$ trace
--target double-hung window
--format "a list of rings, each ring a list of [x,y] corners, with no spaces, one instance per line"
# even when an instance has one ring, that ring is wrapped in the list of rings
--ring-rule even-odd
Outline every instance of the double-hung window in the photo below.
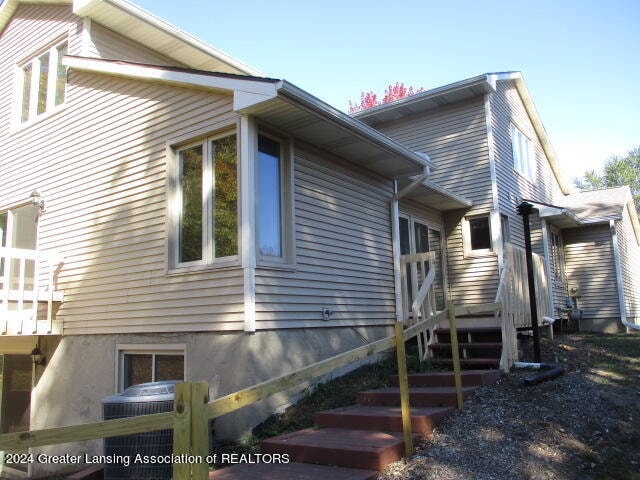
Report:
[[[536,178],[536,169],[535,154],[532,141],[526,136],[515,126],[512,123],[510,128],[511,132],[513,154],[514,168],[517,172],[526,178],[531,182],[535,182]]]
[[[26,123],[45,113],[53,110],[65,102],[66,76],[66,69],[62,63],[62,59],[67,52],[67,41],[54,45],[19,66],[19,92],[20,96],[19,107],[19,115],[20,123]]]
[[[173,201],[172,226],[172,234],[170,238],[171,268],[205,265],[237,261],[238,255],[238,181],[237,136],[235,132],[225,132],[176,149],[172,196]]]

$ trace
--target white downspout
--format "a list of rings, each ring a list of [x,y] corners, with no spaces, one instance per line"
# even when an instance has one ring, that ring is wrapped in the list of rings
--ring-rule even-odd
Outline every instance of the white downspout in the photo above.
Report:
[[[612,238],[616,279],[618,292],[620,315],[621,323],[628,329],[640,330],[640,325],[634,324],[627,321],[626,316],[626,305],[624,295],[623,285],[621,264],[619,247],[617,238],[617,234],[614,220],[610,220],[609,222]]]

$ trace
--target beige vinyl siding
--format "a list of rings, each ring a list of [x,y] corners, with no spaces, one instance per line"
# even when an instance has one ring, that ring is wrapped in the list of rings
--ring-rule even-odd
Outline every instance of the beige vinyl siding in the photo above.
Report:
[[[373,125],[379,130],[415,151],[423,152],[429,155],[436,165],[429,179],[472,201],[473,208],[465,212],[451,212],[445,214],[447,228],[444,233],[446,240],[448,280],[456,303],[469,304],[494,301],[498,282],[496,254],[480,257],[465,257],[460,222],[463,216],[489,212],[493,207],[484,97],[480,96],[471,100],[441,107],[436,110],[405,117],[394,122]]]
[[[640,324],[640,249],[632,225],[628,209],[626,206],[623,210],[623,216],[622,220],[616,221],[616,230],[619,248],[621,269],[625,304],[627,317],[628,322]]]
[[[296,263],[294,271],[258,267],[256,273],[256,320],[258,329],[368,325],[388,324],[394,321],[395,311],[393,264],[389,200],[392,195],[392,186],[390,181],[370,176],[339,164],[325,155],[296,144],[294,166]],[[330,308],[334,313],[329,321],[322,321],[321,307]]]
[[[438,168],[433,169],[430,180],[472,201],[476,208],[491,208],[492,204],[490,172],[488,166],[489,161],[485,122],[484,101],[482,96],[470,101],[444,107],[438,110],[406,117],[391,123],[373,125],[374,127],[413,150],[428,154]]]
[[[556,318],[560,318],[562,315],[562,311],[567,307],[566,302],[569,295],[566,279],[566,247],[564,247],[564,237],[563,239],[563,249],[565,253],[565,280],[564,282],[556,280],[553,262],[549,258],[549,272],[552,289],[554,313]],[[549,226],[547,226],[549,231],[548,246],[550,254],[551,256],[552,246],[552,241]],[[563,233],[561,230],[560,234],[563,238]]]
[[[60,274],[59,289],[64,290],[65,300],[57,315],[63,321],[65,334],[242,330],[244,301],[241,268],[213,269],[192,273],[166,275],[166,142],[171,139],[195,137],[235,123],[237,116],[232,110],[232,96],[99,75],[70,72],[66,106],[58,113],[1,139],[3,180],[7,188],[0,192],[0,205],[8,205],[25,199],[33,188],[38,188],[47,202],[47,212],[41,217],[39,249],[60,251],[66,258]],[[16,164],[15,158],[29,159]]]
[[[461,211],[445,212],[447,244],[447,268],[452,300],[458,305],[471,305],[481,303],[494,302],[497,291],[497,287],[499,280],[497,256],[493,253],[484,254],[479,256],[465,255],[463,245],[463,239],[461,222],[465,212]]]
[[[563,231],[564,236],[567,280],[569,286],[579,286],[581,293],[579,300],[579,308],[584,309],[584,319],[602,322],[608,320],[612,322],[620,318],[619,305],[611,232],[608,224],[577,228],[567,229]]]
[[[0,140],[8,135],[17,118],[18,114],[14,106],[17,101],[16,95],[17,83],[16,75],[18,71],[17,65],[33,57],[53,42],[67,38],[69,46],[69,53],[75,54],[79,51],[80,45],[78,33],[81,26],[81,20],[71,13],[71,6],[49,6],[25,4],[18,7],[14,15],[0,35]],[[0,169],[3,163],[0,159]]]
[[[433,208],[415,202],[402,199],[399,207],[401,215],[402,214],[410,215],[424,222],[430,227],[443,231],[443,241],[444,239],[444,218],[443,213]]]
[[[183,66],[183,64],[174,59],[162,55],[99,24],[92,22],[90,28],[91,43],[90,47],[95,56],[106,59],[114,59],[132,62],[157,65],[176,66]]]
[[[490,95],[490,103],[492,127],[494,142],[494,157],[497,183],[498,187],[498,200],[500,213],[508,216],[511,227],[511,243],[524,248],[523,223],[515,210],[522,198],[550,204],[560,201],[563,195],[550,167],[538,138],[513,81],[498,81],[496,91]],[[536,182],[532,183],[515,171],[514,167],[513,152],[510,129],[512,123],[526,135],[533,143],[536,161]],[[540,250],[535,252],[543,254]]]

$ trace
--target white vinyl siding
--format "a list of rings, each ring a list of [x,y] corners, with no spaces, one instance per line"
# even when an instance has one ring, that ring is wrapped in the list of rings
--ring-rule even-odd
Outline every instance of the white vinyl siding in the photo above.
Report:
[[[41,217],[40,248],[60,251],[66,258],[59,278],[59,289],[65,291],[65,300],[58,313],[66,334],[132,332],[162,332],[212,330],[242,330],[244,306],[242,269],[238,268],[166,276],[166,143],[171,139],[213,133],[235,122],[238,115],[232,112],[232,96],[103,76],[71,72],[66,108],[55,121],[39,122],[15,135],[0,137],[0,145],[6,153],[5,161],[29,156],[30,162],[10,167],[5,164],[4,188],[0,194],[0,206],[22,201],[35,185],[47,199],[47,212]],[[40,147],[33,151],[35,139]]]
[[[623,211],[623,218],[617,221],[615,226],[618,240],[620,256],[621,272],[627,320],[632,323],[640,324],[640,249],[632,225],[627,205]]]
[[[295,268],[264,268],[259,265],[256,271],[256,329],[373,325],[390,325],[395,319],[395,301],[389,201],[392,195],[391,183],[341,166],[342,160],[332,160],[323,154],[296,144],[294,167],[296,260]],[[323,321],[321,310],[324,306],[333,312],[328,321]]]
[[[611,232],[608,224],[579,228],[575,228],[563,230],[563,238],[565,246],[566,274],[568,286],[579,286],[581,295],[578,301],[579,308],[584,310],[584,318],[593,321],[609,321],[616,318],[620,318],[618,294],[612,244]]]
[[[495,93],[490,94],[491,119],[494,144],[494,157],[498,189],[499,212],[509,218],[511,243],[523,248],[524,242],[522,217],[517,214],[516,207],[524,198],[550,204],[559,204],[563,197],[558,184],[545,156],[544,152],[513,81],[498,81]],[[511,129],[513,125],[530,141],[531,152],[530,157],[536,161],[530,164],[531,174],[536,178],[534,184],[521,174],[517,173],[514,167],[514,148]],[[537,235],[536,226],[532,225],[532,234]],[[544,255],[541,248],[535,252]]]
[[[468,212],[446,212],[445,217],[447,226],[444,235],[447,243],[448,263],[448,277],[454,299],[459,303],[469,304],[494,301],[498,283],[497,268],[497,258],[494,253],[481,258],[465,257],[461,222],[464,214],[472,215],[478,212],[486,212],[493,208],[484,97],[480,96],[471,100],[443,106],[434,110],[402,118],[396,121],[372,125],[387,135],[405,145],[412,150],[427,153],[438,167],[431,172],[430,180],[472,201],[474,207]]]

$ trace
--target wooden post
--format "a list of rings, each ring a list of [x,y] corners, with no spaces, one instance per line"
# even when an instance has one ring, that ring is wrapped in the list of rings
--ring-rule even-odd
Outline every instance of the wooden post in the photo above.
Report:
[[[397,357],[400,397],[405,450],[405,455],[408,459],[413,453],[413,444],[410,407],[405,348],[403,325],[399,322],[395,322],[395,334]]]
[[[453,365],[457,404],[459,410],[463,410],[463,399],[462,388],[461,371],[458,346],[458,342],[455,312],[453,303],[450,299],[448,302],[448,314],[450,333]]]
[[[191,384],[187,383],[176,383],[174,393],[174,420],[173,443],[173,455],[189,455],[192,435],[191,428]],[[173,463],[173,480],[189,480],[191,477],[191,466],[187,463]]]
[[[193,480],[207,480],[209,471],[208,465],[206,459],[209,453],[209,443],[208,420],[206,409],[206,405],[209,400],[209,387],[207,381],[191,383],[191,445],[192,449],[191,453],[195,456],[201,457],[202,461],[192,465]]]

